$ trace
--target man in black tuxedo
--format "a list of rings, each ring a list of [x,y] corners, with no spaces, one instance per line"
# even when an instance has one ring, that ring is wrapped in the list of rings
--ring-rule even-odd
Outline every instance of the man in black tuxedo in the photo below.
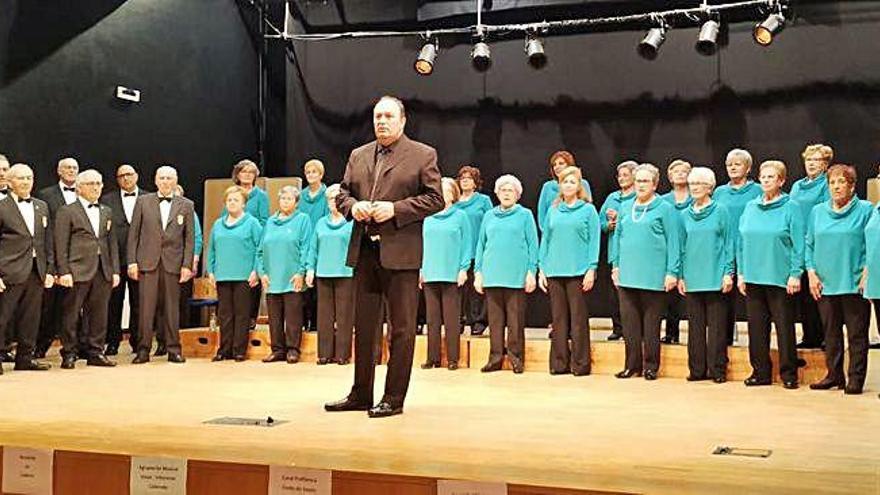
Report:
[[[45,202],[31,197],[34,179],[32,169],[24,164],[15,164],[10,170],[11,193],[0,202],[0,292],[4,293],[0,301],[0,349],[5,347],[6,328],[12,321],[16,322],[18,337],[15,370],[47,370],[50,366],[34,360],[35,341],[39,325],[43,289],[52,287],[54,263],[53,241],[48,206]]]
[[[118,246],[113,229],[112,213],[109,207],[98,203],[103,185],[101,174],[92,168],[77,175],[78,200],[73,203],[61,207],[56,214],[54,231],[58,285],[64,287],[62,301],[63,312],[62,323],[62,369],[74,369],[80,340],[87,342],[87,365],[92,366],[112,367],[116,364],[105,357],[104,348],[106,335],[109,298],[112,288],[119,285],[119,259]],[[81,315],[87,322],[82,328],[83,336],[77,336],[77,322]]]
[[[9,194],[8,183],[8,173],[11,165],[7,156],[0,154],[0,200],[4,199]],[[7,328],[6,339],[6,344],[5,348],[0,349],[0,363],[5,362],[14,362],[14,357],[12,353],[13,345],[15,338],[15,328],[14,324],[10,324]]]

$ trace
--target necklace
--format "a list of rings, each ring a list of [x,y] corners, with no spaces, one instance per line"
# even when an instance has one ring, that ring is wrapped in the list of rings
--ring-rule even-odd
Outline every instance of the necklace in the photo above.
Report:
[[[643,219],[647,212],[649,207],[650,203],[645,204],[642,210],[641,215],[637,216],[637,210],[638,204],[634,202],[633,207],[631,211],[631,218],[634,223],[639,223]]]

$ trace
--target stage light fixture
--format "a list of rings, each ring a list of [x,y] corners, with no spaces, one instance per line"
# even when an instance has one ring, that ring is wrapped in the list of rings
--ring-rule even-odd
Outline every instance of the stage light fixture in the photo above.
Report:
[[[417,73],[424,76],[427,76],[432,74],[434,67],[434,62],[436,58],[438,49],[436,42],[428,41],[422,47],[414,64],[414,68]]]
[[[785,25],[785,17],[780,11],[769,15],[765,20],[755,26],[753,33],[754,40],[761,46],[769,46],[777,34],[782,31]]]
[[[658,26],[650,29],[637,48],[638,53],[645,59],[652,60],[656,58],[660,47],[664,42],[666,38],[666,28],[662,26]]]
[[[489,45],[483,41],[480,41],[474,44],[471,54],[473,65],[477,70],[482,72],[488,70],[491,65],[491,51]]]
[[[720,28],[720,23],[714,19],[708,19],[701,27],[699,34],[698,40],[695,46],[698,53],[708,56],[715,54],[717,50],[717,40]]]
[[[526,38],[524,50],[527,55],[529,64],[535,68],[540,68],[546,65],[547,59],[544,49],[544,45],[543,40],[536,35],[530,35]]]

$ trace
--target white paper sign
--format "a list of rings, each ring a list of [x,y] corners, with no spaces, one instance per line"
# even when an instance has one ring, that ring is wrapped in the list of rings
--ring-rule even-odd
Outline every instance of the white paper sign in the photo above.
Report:
[[[51,495],[53,483],[53,468],[54,450],[11,447],[3,447],[3,469],[2,492],[13,494],[42,495]]]
[[[174,458],[132,457],[130,475],[130,495],[186,495],[187,468],[187,460]]]
[[[330,470],[315,470],[284,466],[270,466],[268,495],[331,495],[332,474]]]
[[[437,495],[507,495],[507,483],[481,482],[454,480],[438,480],[437,485]]]

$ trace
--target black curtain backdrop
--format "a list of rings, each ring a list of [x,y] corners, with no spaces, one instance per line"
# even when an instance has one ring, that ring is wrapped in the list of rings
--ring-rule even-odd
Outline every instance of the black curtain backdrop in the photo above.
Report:
[[[728,149],[741,146],[751,151],[757,162],[775,157],[789,164],[790,183],[804,175],[800,154],[807,143],[822,142],[835,147],[835,161],[854,164],[860,172],[859,194],[864,196],[864,178],[876,175],[880,154],[880,71],[876,49],[880,34],[880,2],[842,2],[801,8],[797,18],[768,49],[753,43],[750,23],[731,25],[719,54],[707,58],[695,52],[696,28],[672,30],[656,61],[640,60],[635,49],[644,32],[595,33],[553,37],[545,41],[549,62],[541,71],[526,65],[522,39],[491,43],[493,66],[485,75],[471,69],[468,44],[442,41],[433,76],[419,77],[411,68],[420,43],[418,39],[367,39],[294,44],[293,55],[288,59],[287,164],[283,173],[298,174],[305,160],[317,157],[325,162],[328,182],[339,181],[350,149],[371,139],[371,105],[380,94],[394,94],[406,101],[408,113],[407,135],[437,147],[443,175],[453,175],[462,163],[479,165],[487,181],[483,190],[491,195],[493,179],[504,173],[516,174],[524,184],[523,205],[534,208],[541,185],[548,177],[547,157],[557,149],[571,150],[593,186],[597,206],[616,188],[615,165],[626,158],[655,164],[662,169],[676,157],[714,168],[721,184],[726,178],[722,162]],[[590,302],[593,315],[607,315],[610,281],[604,265]],[[536,295],[530,299],[528,325],[544,325],[550,320],[545,295]],[[660,190],[670,187],[664,179]]]

